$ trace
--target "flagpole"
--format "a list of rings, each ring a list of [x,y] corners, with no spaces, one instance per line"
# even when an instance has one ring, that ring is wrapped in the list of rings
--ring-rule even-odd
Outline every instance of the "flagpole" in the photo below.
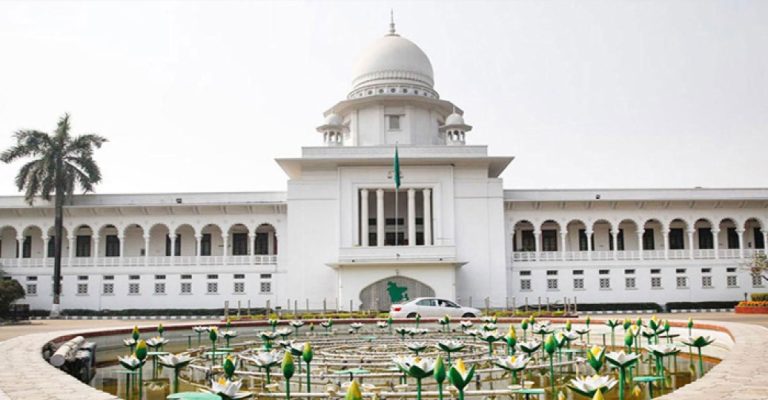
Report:
[[[398,210],[399,189],[398,188],[396,184],[395,195],[395,246],[399,245],[398,224],[399,215]]]

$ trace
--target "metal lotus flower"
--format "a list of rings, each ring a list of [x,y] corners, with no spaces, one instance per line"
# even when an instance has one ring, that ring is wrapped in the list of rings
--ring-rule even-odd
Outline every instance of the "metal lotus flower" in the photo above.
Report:
[[[494,331],[498,329],[497,325],[493,323],[486,323],[482,326],[482,330],[485,331]]]
[[[147,346],[151,348],[156,348],[161,347],[166,344],[169,343],[169,340],[162,337],[152,337],[154,338],[147,339],[146,342]]]
[[[344,400],[362,400],[363,398],[361,390],[357,380],[353,380],[348,387]]]
[[[609,352],[605,354],[606,360],[611,364],[619,368],[623,367],[625,368],[630,366],[637,362],[640,357],[640,354],[628,354],[623,351],[617,352]]]
[[[234,381],[228,380],[222,377],[217,381],[215,380],[211,382],[211,392],[220,396],[225,399],[243,399],[251,396],[251,394],[246,392],[239,392],[242,385],[242,381]]]
[[[187,366],[194,358],[186,354],[168,354],[158,356],[158,362],[162,365],[166,367],[173,368],[182,368]]]
[[[291,320],[290,322],[289,320],[289,325],[295,328],[304,326],[305,322],[301,320]]]
[[[462,359],[458,359],[454,365],[449,370],[448,374],[451,384],[458,389],[459,395],[457,400],[464,400],[464,388],[471,382],[475,372],[475,367],[473,366],[467,369]]]
[[[387,329],[389,326],[389,324],[385,321],[377,321],[377,327],[381,329]]]
[[[588,364],[593,368],[596,373],[599,373],[603,366],[605,362],[605,349],[598,346],[593,346],[586,354]]]
[[[529,356],[535,352],[539,350],[539,349],[542,345],[542,342],[537,340],[532,340],[530,341],[519,342],[518,344],[518,348]]]
[[[711,344],[715,341],[713,339],[707,336],[699,336],[695,337],[690,337],[682,341],[683,344],[693,347],[696,347],[698,352],[699,370],[699,376],[703,375],[704,371],[704,368],[702,352],[702,348]]]
[[[511,356],[507,357],[502,357],[493,361],[498,366],[506,370],[515,372],[524,369],[531,360],[531,358],[527,356]]]
[[[356,331],[357,331],[363,327],[363,325],[362,323],[354,322],[356,323],[352,323],[348,326]]]
[[[141,367],[143,363],[133,354],[129,356],[119,356],[118,358],[119,364],[131,372]]]
[[[234,358],[230,355],[229,355],[224,358],[223,365],[222,365],[224,373],[227,378],[227,379],[231,380],[234,375],[236,368]]]
[[[417,355],[421,352],[425,350],[427,348],[427,344],[423,342],[410,342],[405,344],[408,349],[408,350],[412,351]]]
[[[278,335],[284,338],[292,334],[294,332],[289,328],[280,328],[275,331]]]
[[[461,328],[464,330],[471,328],[474,325],[472,321],[468,320],[461,320],[460,323]]]
[[[554,330],[549,323],[544,323],[540,324],[534,324],[532,328],[532,333],[540,335],[546,335],[550,334],[554,332]]]
[[[617,384],[617,380],[616,380],[610,376],[606,376],[592,375],[594,376],[577,377],[569,382],[568,387],[575,392],[581,395],[592,399],[599,390],[602,393],[609,391]]]
[[[267,331],[262,331],[258,333],[258,334],[261,339],[267,341],[271,341],[275,340],[278,336],[279,335],[275,332]]]
[[[428,358],[424,358],[416,356],[400,356],[393,359],[393,361],[398,368],[409,376],[419,379],[422,379],[429,376],[433,372],[435,365],[435,360]]]
[[[436,345],[440,350],[447,352],[454,352],[459,351],[465,348],[465,346],[462,342],[455,340],[439,340]]]

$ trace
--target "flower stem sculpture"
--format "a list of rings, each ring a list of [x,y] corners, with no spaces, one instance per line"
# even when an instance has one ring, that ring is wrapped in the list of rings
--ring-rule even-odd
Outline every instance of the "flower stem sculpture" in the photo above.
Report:
[[[216,360],[216,342],[218,338],[218,331],[216,327],[212,327],[209,331],[209,338],[212,344],[211,359],[212,357],[212,364],[215,364]]]
[[[525,319],[523,319],[521,323],[521,328],[523,331],[523,341],[525,341],[527,340],[526,335],[527,330],[529,325],[528,326],[528,321]]]
[[[392,332],[393,318],[390,316],[389,315],[386,321],[386,322],[388,326],[389,334],[392,334]]]
[[[447,314],[445,316],[438,320],[438,322],[442,327],[443,332],[450,332],[450,318]]]
[[[357,380],[353,380],[350,384],[347,390],[347,392],[344,400],[363,400],[363,397],[358,383]]]
[[[236,368],[233,357],[229,355],[225,357],[222,365],[223,371],[225,375],[228,380],[233,380],[234,373]]]
[[[140,361],[140,365],[138,369],[139,375],[138,379],[139,389],[139,399],[143,398],[142,397],[143,389],[143,366],[148,354],[148,350],[146,342],[144,340],[140,340],[137,344],[135,354],[136,358]]]
[[[593,369],[595,372],[595,374],[599,374],[605,362],[605,349],[598,346],[594,346],[586,353],[587,362]]]
[[[458,359],[454,365],[449,370],[449,379],[451,383],[458,391],[458,400],[464,400],[464,389],[471,381],[475,372],[475,368],[474,364],[468,371],[462,359]]]
[[[494,342],[501,340],[502,336],[496,331],[481,331],[479,334],[480,339],[488,343],[488,354],[491,358],[493,355],[493,346]]]
[[[259,353],[256,357],[247,359],[252,362],[260,369],[264,369],[266,376],[266,384],[271,384],[271,368],[281,362],[282,356],[278,352],[273,350],[273,351]]]
[[[261,338],[264,343],[264,346],[263,346],[265,350],[271,350],[272,348],[272,342],[277,338],[277,334],[275,332],[267,331],[263,331],[259,333],[259,337]]]
[[[421,400],[422,396],[422,388],[421,383],[423,378],[430,376],[433,372],[435,367],[435,361],[429,358],[425,358],[408,356],[409,357],[399,357],[394,359],[396,366],[407,375],[416,379],[417,385],[417,400]]]
[[[270,318],[268,321],[269,325],[271,326],[272,332],[275,332],[278,324],[278,319],[274,318]]]
[[[415,353],[416,356],[418,356],[420,352],[424,351],[427,347],[426,343],[420,342],[408,342],[410,343],[406,343],[406,345],[407,349]]]
[[[606,325],[611,329],[611,347],[614,348],[615,346],[615,331],[616,327],[620,324],[620,320],[612,320],[610,319],[606,321]]]
[[[332,319],[329,319],[321,323],[321,325],[325,330],[325,334],[329,333],[329,329],[331,329],[333,325],[333,323]]]
[[[447,375],[444,363],[441,355],[438,355],[435,361],[435,365],[433,375],[437,383],[438,393],[438,400],[443,400],[443,384],[445,380]]]
[[[519,371],[524,370],[531,359],[526,356],[509,356],[500,358],[494,361],[496,365],[505,370],[509,371],[512,376],[512,384],[515,385],[519,383],[518,376]]]
[[[226,342],[226,347],[229,348],[230,346],[230,340],[234,338],[238,335],[236,331],[232,330],[225,330],[219,333],[223,336]]]
[[[702,353],[702,348],[708,346],[715,341],[709,337],[702,336],[694,337],[696,338],[691,337],[682,342],[690,347],[696,347],[698,352],[699,372],[699,377],[703,376],[704,370],[703,360]]]
[[[125,368],[130,371],[133,372],[142,367],[143,363],[137,358],[135,354],[131,354],[130,356],[119,356],[118,359],[119,363]],[[132,375],[128,375],[126,381],[126,393],[128,393],[130,389],[133,385]]]
[[[544,350],[548,355],[549,359],[550,373],[550,383],[553,395],[555,392],[555,383],[554,360],[553,355],[557,347],[556,339],[551,333],[546,339],[543,346]]]
[[[288,323],[294,328],[295,332],[295,337],[298,338],[299,334],[299,329],[305,324],[304,321],[300,320],[293,320]]]
[[[647,346],[647,350],[655,356],[656,366],[657,372],[657,376],[662,377],[664,376],[664,365],[663,360],[665,356],[675,355],[680,352],[680,349],[675,346],[671,344],[658,344]]]
[[[307,389],[307,393],[311,393],[311,383],[310,364],[313,358],[314,354],[310,343],[306,342],[303,347],[302,358],[306,365]]]
[[[161,337],[163,337],[164,329],[164,327],[162,323],[160,323],[157,328],[158,335]]]
[[[631,367],[639,360],[639,354],[628,354],[623,351],[618,352],[611,352],[606,354],[606,360],[612,365],[619,370],[619,400],[625,400],[626,369]]]
[[[451,361],[451,353],[461,351],[466,346],[462,342],[454,340],[442,340],[437,342],[437,347],[442,351],[446,352],[447,356],[447,361],[450,365]]]
[[[179,370],[187,366],[194,359],[188,355],[182,354],[177,355],[171,354],[159,356],[159,363],[164,366],[173,369],[174,378],[173,387],[173,391],[174,393],[178,392],[179,388]]]
[[[509,329],[507,334],[504,338],[506,342],[507,346],[507,355],[512,355],[514,352],[515,346],[517,342],[516,332],[514,327],[513,324],[510,324]]]
[[[590,343],[590,333],[589,335],[591,319],[588,315],[585,321],[585,322],[587,333],[587,343]]]
[[[194,328],[193,326],[193,330],[197,335],[197,345],[200,346],[201,344],[201,339],[202,333],[207,331],[208,329],[208,327],[202,326],[195,326]]]
[[[421,315],[417,313],[415,317],[416,328],[418,329],[420,324],[421,316]]]
[[[282,369],[283,377],[285,378],[285,382],[286,400],[290,400],[290,380],[293,376],[295,372],[295,367],[292,355],[290,351],[286,351],[281,365]]]

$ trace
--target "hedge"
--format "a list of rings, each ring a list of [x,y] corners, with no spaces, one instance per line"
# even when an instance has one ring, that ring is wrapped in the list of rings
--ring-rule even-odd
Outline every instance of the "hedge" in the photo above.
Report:
[[[768,301],[768,293],[752,293],[751,296],[751,300],[754,301]]]
[[[740,301],[706,301],[704,302],[674,302],[666,303],[666,310],[671,312],[673,310],[690,310],[713,309],[731,309],[735,307]]]
[[[113,316],[117,317],[128,316],[223,316],[225,311],[222,307],[217,309],[134,309],[112,310],[69,309],[64,309],[61,313],[62,316],[94,316],[109,317]],[[30,316],[47,316],[51,314],[49,310],[30,310]],[[251,308],[251,314],[264,314],[264,308]],[[237,309],[229,308],[230,315],[236,315]],[[241,316],[245,313],[245,309],[241,309]]]
[[[663,307],[656,303],[649,302],[645,303],[597,303],[593,304],[587,303],[577,305],[577,310],[586,312],[587,311],[640,311],[651,310],[657,312],[663,312]]]

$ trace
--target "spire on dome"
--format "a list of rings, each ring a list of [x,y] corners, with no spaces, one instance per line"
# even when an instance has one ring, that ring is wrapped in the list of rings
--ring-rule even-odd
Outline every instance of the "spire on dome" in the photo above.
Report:
[[[397,36],[395,28],[394,16],[393,9],[391,9],[390,12],[390,25],[389,36]]]

